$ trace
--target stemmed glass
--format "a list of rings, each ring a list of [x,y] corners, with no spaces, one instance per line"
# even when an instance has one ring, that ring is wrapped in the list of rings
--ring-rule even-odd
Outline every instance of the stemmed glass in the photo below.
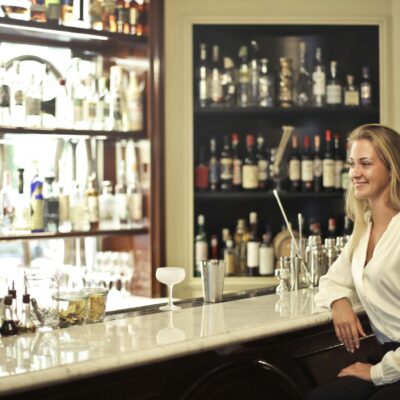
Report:
[[[173,288],[175,284],[177,284],[183,281],[185,277],[185,269],[181,267],[161,267],[156,269],[156,277],[158,281],[167,285],[168,287],[168,294],[169,300],[168,304],[160,307],[159,309],[165,311],[173,311],[180,310],[181,307],[174,305],[172,299]]]

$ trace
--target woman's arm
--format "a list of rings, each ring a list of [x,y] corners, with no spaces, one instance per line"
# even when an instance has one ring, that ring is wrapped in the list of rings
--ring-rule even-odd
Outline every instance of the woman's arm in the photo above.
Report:
[[[394,351],[390,351],[386,353],[381,362],[371,367],[371,376],[372,380],[375,385],[381,385],[388,384],[396,382],[400,380],[400,347]]]

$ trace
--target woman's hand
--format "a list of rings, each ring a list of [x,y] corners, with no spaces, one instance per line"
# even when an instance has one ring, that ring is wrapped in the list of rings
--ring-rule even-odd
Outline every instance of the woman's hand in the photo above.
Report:
[[[344,344],[347,350],[352,353],[359,348],[359,335],[366,336],[358,317],[353,309],[349,299],[345,298],[341,298],[333,302],[331,306],[332,316],[336,335],[339,341]]]
[[[372,381],[371,376],[371,369],[372,365],[367,363],[364,363],[358,362],[356,363],[351,365],[343,369],[339,372],[338,377],[351,376],[353,376],[363,380],[371,382]]]

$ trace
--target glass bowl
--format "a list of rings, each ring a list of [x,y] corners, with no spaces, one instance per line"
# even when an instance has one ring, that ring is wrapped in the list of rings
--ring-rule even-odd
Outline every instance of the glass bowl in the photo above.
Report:
[[[53,297],[58,301],[59,313],[60,327],[65,327],[73,325],[80,325],[86,323],[88,315],[88,295],[82,291],[62,291]]]

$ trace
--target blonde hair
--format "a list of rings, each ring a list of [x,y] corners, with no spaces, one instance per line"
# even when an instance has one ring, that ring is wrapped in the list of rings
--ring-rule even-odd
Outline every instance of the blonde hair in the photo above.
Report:
[[[388,204],[396,211],[400,211],[400,134],[388,127],[380,124],[366,124],[358,127],[351,132],[348,138],[348,145],[351,146],[355,141],[362,140],[368,140],[374,147],[380,159],[390,173]],[[345,207],[346,213],[354,223],[353,236],[350,252],[351,258],[353,253],[355,245],[359,240],[367,224],[366,213],[369,209],[367,200],[362,200],[355,198],[353,186],[350,179],[345,198]]]

